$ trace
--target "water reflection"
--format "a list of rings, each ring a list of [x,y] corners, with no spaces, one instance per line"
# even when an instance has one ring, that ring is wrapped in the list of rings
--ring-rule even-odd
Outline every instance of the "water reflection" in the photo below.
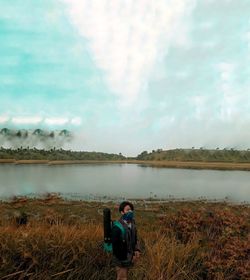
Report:
[[[202,198],[213,199],[224,199],[226,196],[229,200],[236,201],[250,201],[250,172],[238,171],[220,171],[204,170],[174,169],[147,167],[131,164],[105,164],[63,165],[59,166],[37,165],[15,165],[8,164],[4,165],[0,165],[0,196],[23,195],[30,193],[58,192],[63,193],[75,193],[80,194],[84,197],[93,196],[148,198],[168,198],[170,197],[192,199]]]

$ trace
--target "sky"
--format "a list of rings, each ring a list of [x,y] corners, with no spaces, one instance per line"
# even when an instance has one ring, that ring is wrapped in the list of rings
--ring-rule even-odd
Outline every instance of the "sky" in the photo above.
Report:
[[[64,129],[71,130],[74,136],[72,142],[64,144],[65,149],[119,153],[126,155],[136,155],[145,150],[199,147],[210,148],[234,148],[241,149],[250,148],[250,0],[125,0],[24,0],[0,0],[0,129],[6,127],[16,129],[24,128]]]

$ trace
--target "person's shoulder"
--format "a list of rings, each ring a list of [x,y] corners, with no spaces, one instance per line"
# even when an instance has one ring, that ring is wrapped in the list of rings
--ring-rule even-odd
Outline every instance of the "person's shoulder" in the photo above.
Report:
[[[121,220],[117,220],[113,221],[112,225],[112,229],[116,230],[120,230],[121,228],[122,226],[123,228],[123,224],[119,221]]]
[[[119,236],[124,233],[125,230],[122,224],[118,221],[114,221],[112,224],[112,235],[115,236]]]

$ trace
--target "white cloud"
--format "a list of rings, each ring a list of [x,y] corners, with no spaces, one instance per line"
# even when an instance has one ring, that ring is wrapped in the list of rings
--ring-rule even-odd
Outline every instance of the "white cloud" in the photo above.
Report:
[[[71,119],[71,124],[76,125],[76,126],[81,125],[82,121],[80,117],[76,117]]]
[[[179,71],[175,73],[175,77],[177,77],[179,79],[187,79],[189,77],[190,73],[187,71]]]
[[[199,121],[211,119],[214,116],[211,114],[211,110],[209,110],[209,104],[207,96],[197,95],[198,96],[193,96],[190,100],[190,101],[194,106],[195,110],[194,113],[195,119]]]
[[[245,33],[244,33],[242,37],[243,38],[243,42],[247,44],[247,47],[249,51],[250,49],[250,31],[249,31]],[[248,55],[248,60],[249,58],[249,53]]]
[[[57,117],[59,118],[47,118],[44,120],[45,124],[50,125],[64,125],[69,122],[69,119],[67,118],[61,118]]]
[[[190,24],[189,25],[190,15],[197,0],[160,0],[156,1],[148,0],[118,0],[114,1],[106,0],[99,1],[75,0],[61,0],[67,3],[70,19],[72,23],[76,28],[80,35],[88,39],[90,49],[92,53],[94,61],[99,68],[105,71],[106,81],[113,93],[118,95],[121,104],[126,105],[133,104],[141,93],[146,89],[148,80],[156,64],[161,61],[163,57],[167,52],[170,45],[177,45],[186,47],[191,43],[188,37]]]
[[[210,41],[201,42],[200,45],[205,49],[209,50],[210,49],[214,49],[216,47],[217,43],[217,42],[213,40],[208,40]]]
[[[231,79],[233,75],[233,70],[234,72],[235,65],[231,63],[221,62],[223,63],[219,63],[217,66],[220,72],[222,82],[229,82]]]
[[[200,23],[199,27],[202,29],[207,30],[212,28],[213,26],[214,28],[214,21],[210,21],[212,20],[208,21],[204,21]]]
[[[235,123],[235,121],[239,123],[245,122],[245,123],[249,122],[249,116],[250,118],[249,110],[246,110],[247,107],[249,107],[249,83],[242,84],[237,81],[237,75],[239,75],[236,63],[220,62],[216,67],[220,74],[219,79],[218,89],[221,95],[220,94],[219,110],[220,108],[218,121],[222,121],[222,123]]]
[[[41,122],[42,120],[42,118],[37,116],[34,116],[30,117],[14,117],[11,119],[12,123],[17,124],[37,124]]]
[[[6,123],[9,119],[9,117],[7,116],[0,116],[0,124]]]
[[[2,115],[4,116],[0,116],[0,124],[3,124],[8,122],[9,120],[12,124],[19,125],[32,125],[36,124],[45,125],[61,125],[70,124],[72,125],[77,126],[81,125],[82,121],[83,120],[79,117],[74,117],[70,119],[65,117],[48,117],[44,118],[39,116],[20,116],[10,117],[6,116]]]

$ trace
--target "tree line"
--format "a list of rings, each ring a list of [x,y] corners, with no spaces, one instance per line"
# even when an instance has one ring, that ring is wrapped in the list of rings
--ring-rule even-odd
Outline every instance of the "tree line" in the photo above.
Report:
[[[246,150],[224,149],[202,149],[204,148],[196,149],[195,148],[189,149],[183,149],[161,150],[163,149],[152,150],[151,152],[145,151],[134,157],[126,157],[121,153],[117,154],[111,153],[80,151],[65,150],[61,148],[59,149],[54,148],[50,149],[25,148],[21,147],[17,149],[0,147],[0,159],[30,160],[101,160],[133,160],[156,161],[186,161],[209,162],[250,162],[250,149]]]
[[[27,160],[122,160],[126,158],[120,153],[118,154],[109,153],[95,152],[79,151],[75,151],[60,149],[55,149],[55,148],[47,150],[43,149],[31,148],[20,148],[14,149],[0,147],[0,159],[4,159]]]
[[[186,161],[209,162],[250,162],[250,150],[245,150],[225,149],[202,149],[204,148],[197,149],[194,148],[190,149],[180,149],[164,150],[160,149],[151,151],[151,152],[144,151],[137,156],[137,160],[148,160],[159,161],[163,160],[170,161]]]

